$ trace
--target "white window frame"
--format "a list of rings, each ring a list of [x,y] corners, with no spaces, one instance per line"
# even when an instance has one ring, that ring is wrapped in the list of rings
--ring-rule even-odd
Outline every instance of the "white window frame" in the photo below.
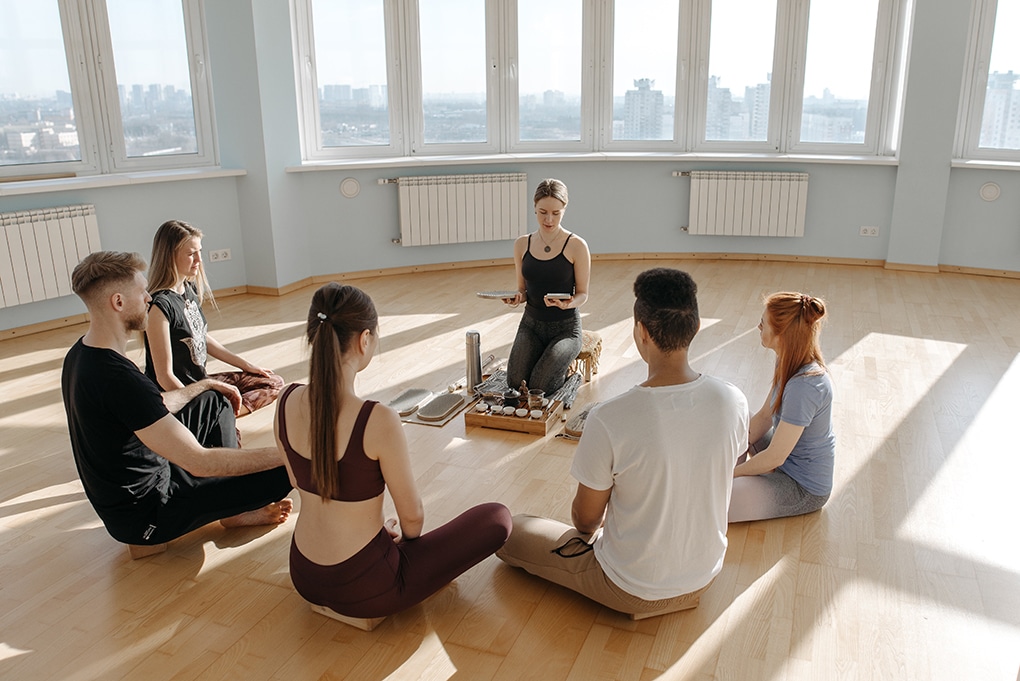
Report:
[[[705,140],[712,0],[679,0],[679,10],[674,129],[672,140],[612,140],[613,94],[614,0],[584,0],[583,26],[581,140],[521,141],[517,52],[520,47],[517,0],[486,0],[486,36],[489,140],[483,144],[422,144],[423,118],[416,0],[387,0],[387,51],[391,64],[388,92],[391,115],[391,142],[389,146],[320,148],[310,8],[311,0],[292,0],[295,11],[295,50],[305,161],[315,161],[404,156],[577,153],[776,154],[890,156],[894,154],[906,47],[902,29],[910,0],[879,0],[864,143],[824,143],[800,141],[809,11],[811,0],[777,0],[777,7],[767,140]]]
[[[785,132],[787,147],[791,153],[844,154],[867,155],[891,153],[892,141],[890,133],[892,118],[887,112],[895,108],[900,81],[899,71],[894,68],[898,61],[898,47],[896,37],[904,17],[894,0],[880,0],[877,9],[875,38],[873,48],[872,69],[864,143],[834,143],[804,142],[800,140],[803,105],[803,97],[810,4],[809,0],[797,0],[796,32],[793,43],[799,51],[791,55],[793,72],[786,110],[791,114]]]
[[[58,0],[81,159],[76,161],[8,165],[0,167],[1,177],[27,177],[68,173],[87,175],[137,171],[215,166],[218,160],[211,80],[209,76],[207,44],[202,0],[181,0],[185,26],[198,152],[191,154],[127,157],[105,0]]]
[[[998,0],[975,0],[972,6],[970,25],[970,43],[964,68],[963,94],[959,108],[955,150],[956,156],[960,159],[1020,162],[1020,150],[980,147],[980,139],[989,71],[989,65],[994,34]]]
[[[616,140],[612,137],[615,58],[615,43],[614,20],[616,6],[626,0],[604,1],[600,21],[600,44],[602,48],[602,77],[599,83],[599,119],[598,132],[599,148],[612,152],[640,151],[657,152],[669,151],[680,152],[686,150],[689,137],[688,102],[690,98],[690,69],[692,44],[684,28],[693,24],[694,4],[687,0],[681,0],[678,13],[677,35],[678,40],[672,140]]]
[[[409,155],[445,155],[490,154],[500,152],[502,141],[500,130],[501,113],[507,108],[502,93],[503,74],[505,70],[499,37],[501,21],[499,0],[485,0],[485,64],[478,67],[486,69],[486,141],[457,143],[425,142],[424,119],[424,108],[421,73],[419,14],[418,1],[414,1],[401,4],[404,15],[405,39],[402,43],[406,49],[405,57],[410,77],[405,85],[404,92],[406,105],[401,107],[409,113],[408,121]]]
[[[407,125],[400,102],[403,98],[400,89],[414,79],[400,77],[405,71],[398,27],[401,19],[398,13],[397,0],[383,0],[385,29],[385,46],[387,57],[387,98],[390,132],[389,144],[336,147],[323,147],[320,115],[312,9],[310,0],[299,0],[291,4],[291,12],[295,52],[294,66],[298,100],[299,130],[305,161],[323,161],[341,158],[376,158],[409,154],[403,142],[403,130]]]
[[[519,9],[516,0],[508,0],[503,9],[503,24],[506,28],[503,33],[505,68],[501,69],[505,82],[503,90],[506,94],[507,105],[504,109],[504,119],[507,123],[503,131],[503,148],[512,153],[544,153],[551,152],[582,153],[592,150],[595,136],[595,114],[596,88],[601,85],[595,78],[595,65],[600,57],[597,48],[600,42],[596,37],[602,22],[598,17],[604,10],[605,2],[584,0],[582,4],[581,106],[579,140],[520,140],[520,102],[518,53],[520,44]]]

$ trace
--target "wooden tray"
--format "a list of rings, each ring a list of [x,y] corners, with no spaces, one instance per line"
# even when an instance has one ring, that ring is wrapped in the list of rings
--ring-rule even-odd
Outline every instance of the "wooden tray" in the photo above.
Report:
[[[465,426],[478,426],[533,434],[545,436],[559,423],[563,409],[562,401],[553,401],[545,411],[545,417],[541,419],[526,417],[495,415],[488,413],[480,413],[470,410],[464,414]]]

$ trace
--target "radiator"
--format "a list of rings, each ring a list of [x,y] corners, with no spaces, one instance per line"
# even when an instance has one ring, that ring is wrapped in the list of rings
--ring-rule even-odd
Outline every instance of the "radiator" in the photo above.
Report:
[[[416,246],[513,239],[527,232],[528,212],[527,178],[525,173],[485,174],[408,177],[396,178],[399,196],[401,245]]]
[[[714,235],[792,237],[803,236],[808,188],[808,173],[783,172],[736,172],[692,171],[688,230],[689,234]]]
[[[99,234],[94,205],[78,205],[0,214],[0,307],[7,307],[72,294],[70,276],[77,263],[89,253],[100,250]]]

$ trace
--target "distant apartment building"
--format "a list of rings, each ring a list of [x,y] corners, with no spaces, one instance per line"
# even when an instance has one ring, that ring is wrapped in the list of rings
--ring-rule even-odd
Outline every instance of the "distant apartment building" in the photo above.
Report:
[[[654,84],[654,80],[648,79],[638,79],[634,81],[635,90],[629,90],[625,93],[624,108],[624,139],[635,140],[651,140],[662,139],[663,116],[664,110],[664,99],[662,91],[651,89]]]

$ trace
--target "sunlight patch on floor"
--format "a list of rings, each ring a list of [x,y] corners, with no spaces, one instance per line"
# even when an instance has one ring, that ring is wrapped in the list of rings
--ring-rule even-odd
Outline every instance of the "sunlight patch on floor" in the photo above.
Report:
[[[405,662],[386,678],[391,681],[416,681],[420,679],[427,679],[431,681],[439,681],[452,678],[458,671],[445,649],[435,630],[430,630],[426,634],[418,648]]]
[[[1011,471],[1015,468],[1018,447],[1016,435],[1020,401],[1020,354],[1005,372],[921,495],[909,510],[903,524],[902,536],[925,544],[941,551],[966,556],[968,561],[980,561],[1015,573],[1020,565],[1020,544],[1009,537],[1015,537],[1018,493],[1016,477]],[[970,501],[949,503],[948,499],[960,499],[962,494]]]

